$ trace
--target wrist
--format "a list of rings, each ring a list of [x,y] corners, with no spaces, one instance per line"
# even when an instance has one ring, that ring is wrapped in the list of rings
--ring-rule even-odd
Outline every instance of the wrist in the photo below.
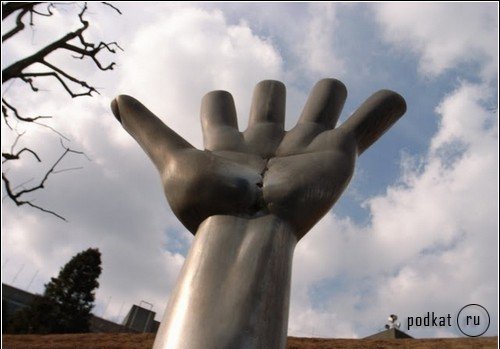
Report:
[[[292,227],[272,214],[255,218],[243,218],[231,216],[211,216],[200,225],[180,276],[179,282],[170,299],[166,314],[155,343],[154,349],[207,348],[285,348],[286,341],[292,258],[297,239]]]

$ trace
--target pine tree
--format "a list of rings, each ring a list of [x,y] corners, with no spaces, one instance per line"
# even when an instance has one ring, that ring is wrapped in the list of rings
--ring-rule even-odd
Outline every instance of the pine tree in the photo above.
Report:
[[[61,270],[57,278],[51,278],[50,282],[46,284],[43,296],[37,296],[31,305],[15,314],[9,327],[11,333],[83,333],[89,331],[89,323],[95,297],[94,291],[99,285],[97,280],[101,272],[101,255],[98,249],[90,248],[73,257]]]

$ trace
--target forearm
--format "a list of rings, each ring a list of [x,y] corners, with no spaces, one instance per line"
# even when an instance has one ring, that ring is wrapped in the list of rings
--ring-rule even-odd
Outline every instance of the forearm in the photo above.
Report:
[[[170,298],[165,315],[155,341],[154,349],[247,349],[267,348],[278,349],[285,348],[287,330],[291,272],[293,253],[297,240],[291,227],[274,216],[270,215],[251,219],[228,216],[212,216],[201,224],[186,260],[176,287]]]

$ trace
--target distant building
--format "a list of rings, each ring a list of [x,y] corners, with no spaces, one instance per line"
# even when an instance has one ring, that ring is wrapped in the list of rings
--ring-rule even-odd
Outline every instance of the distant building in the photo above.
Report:
[[[125,318],[122,323],[122,325],[133,330],[137,332],[147,332],[156,333],[159,327],[160,323],[154,320],[155,312],[136,305],[133,305]]]
[[[365,339],[396,339],[413,338],[399,329],[402,323],[397,322],[398,318],[397,314],[390,314],[387,320],[389,322],[385,326],[386,330],[364,338]]]
[[[128,328],[127,327],[105,319],[92,315],[90,322],[90,332],[95,333],[122,333],[137,332],[132,329]]]
[[[16,312],[21,309],[25,307],[32,302],[34,298],[33,294],[23,290],[2,283],[2,315],[4,319],[9,318]]]
[[[383,331],[369,336],[362,339],[401,339],[414,338],[402,331],[396,328],[390,328]]]
[[[122,324],[118,324],[114,322],[92,315],[90,322],[90,331],[96,333],[135,332],[151,332],[156,333],[159,326],[159,322],[154,320],[155,312],[136,305],[133,305]],[[2,284],[2,317],[3,323],[6,323],[11,316],[16,312],[21,309],[28,306],[33,300],[35,295],[31,293],[6,284]]]

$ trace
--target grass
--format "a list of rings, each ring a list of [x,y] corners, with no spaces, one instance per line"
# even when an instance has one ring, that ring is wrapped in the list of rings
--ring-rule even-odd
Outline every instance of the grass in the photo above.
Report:
[[[108,333],[89,333],[85,334],[34,335],[3,335],[2,342],[2,348],[7,349],[151,349],[155,334]],[[384,340],[338,339],[301,338],[289,337],[287,349],[390,349],[490,349],[497,348],[498,337],[429,339],[406,339]]]

